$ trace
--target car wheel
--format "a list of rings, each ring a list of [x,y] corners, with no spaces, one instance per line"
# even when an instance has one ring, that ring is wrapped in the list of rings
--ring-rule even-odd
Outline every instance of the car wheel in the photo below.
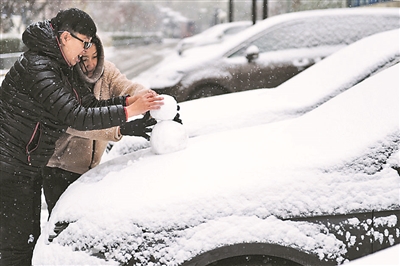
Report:
[[[197,99],[202,98],[219,95],[228,93],[222,86],[214,84],[207,84],[197,88],[191,95],[189,100]]]
[[[265,265],[274,266],[295,266],[316,265],[320,266],[329,265],[336,265],[335,261],[326,260],[321,260],[315,255],[305,253],[296,249],[275,244],[261,243],[241,243],[217,248],[198,255],[180,265],[181,266],[261,266]]]
[[[221,260],[207,265],[208,266],[264,266],[262,265],[269,266],[302,266],[302,264],[297,263],[291,260],[278,257],[263,255],[249,255],[245,256],[237,256]]]

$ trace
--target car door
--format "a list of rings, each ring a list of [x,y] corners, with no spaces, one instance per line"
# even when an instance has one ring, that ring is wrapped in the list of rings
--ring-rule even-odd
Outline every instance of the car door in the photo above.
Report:
[[[387,248],[396,244],[399,244],[400,240],[400,209],[395,210],[379,212],[374,212],[371,221],[371,236],[373,237],[372,246],[373,252],[375,252],[382,249]]]

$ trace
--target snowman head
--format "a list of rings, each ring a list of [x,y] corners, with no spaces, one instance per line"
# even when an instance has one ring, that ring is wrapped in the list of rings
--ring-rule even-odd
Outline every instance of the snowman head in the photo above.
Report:
[[[173,120],[176,114],[177,114],[177,110],[178,106],[176,101],[173,96],[163,94],[159,96],[161,96],[165,99],[163,101],[164,103],[160,109],[150,111],[150,114],[154,119],[159,120]]]
[[[152,150],[155,154],[164,154],[178,151],[186,148],[188,140],[188,136],[185,129],[183,125],[177,122],[173,121],[178,112],[178,105],[176,101],[172,96],[168,95],[159,95],[164,97],[164,103],[160,109],[150,111],[150,115],[155,119],[158,120],[152,131],[150,142]]]

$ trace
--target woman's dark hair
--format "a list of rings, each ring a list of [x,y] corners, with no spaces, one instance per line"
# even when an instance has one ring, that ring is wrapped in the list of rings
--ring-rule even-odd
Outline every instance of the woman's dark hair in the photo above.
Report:
[[[70,31],[74,33],[79,33],[91,37],[95,36],[97,32],[97,29],[95,24],[91,17],[88,14],[81,10],[76,8],[71,8],[66,10],[62,10],[58,12],[57,16],[51,19],[51,23],[56,31]]]
[[[96,34],[96,36],[95,36],[93,36],[91,40],[91,42],[94,46],[95,45],[97,52],[97,53],[99,57],[101,53],[102,55],[102,49],[103,51],[101,41]]]

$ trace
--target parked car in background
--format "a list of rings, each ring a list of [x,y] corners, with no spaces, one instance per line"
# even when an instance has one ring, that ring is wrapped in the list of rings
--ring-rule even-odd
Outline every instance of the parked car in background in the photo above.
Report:
[[[274,88],[334,52],[355,41],[375,33],[400,27],[400,8],[343,8],[328,10],[317,10],[291,13],[270,17],[239,33],[227,41],[218,44],[195,48],[186,51],[182,57],[178,56],[166,59],[137,77],[159,93],[173,95],[179,102],[204,97],[259,88]]]
[[[251,26],[253,22],[249,21],[235,21],[237,22],[224,23],[213,26],[200,33],[193,36],[184,38],[178,42],[177,47],[178,54],[182,54],[186,50],[190,48],[212,44],[219,43],[233,36],[237,33]]]
[[[255,117],[259,121],[247,126],[234,128],[190,138],[186,149],[173,153],[157,155],[147,148],[108,161],[89,171],[69,187],[58,202],[35,248],[33,265],[146,265],[213,266],[307,265],[335,265],[345,263],[400,243],[400,203],[398,199],[400,183],[399,146],[400,141],[399,118],[399,47],[393,56],[382,54],[380,60],[371,56],[371,63],[366,58],[359,66],[365,70],[358,72],[354,65],[344,69],[332,68],[332,77],[346,76],[327,97],[312,97],[307,104],[307,95],[286,95],[291,103],[298,96],[301,104],[290,109],[287,114],[293,113],[292,119],[286,119],[273,123],[264,121],[261,114]],[[280,90],[254,90],[253,99],[249,97],[238,107],[246,117],[248,110],[254,114],[252,107],[260,95],[274,93]],[[399,30],[371,36],[367,51],[373,51],[377,44],[398,38]],[[320,68],[325,71],[330,57],[300,75]],[[310,85],[325,91],[324,84],[315,85],[310,81]],[[284,94],[274,100],[286,102]],[[358,73],[365,73],[369,68],[369,78]],[[332,67],[341,61],[331,60]],[[209,99],[199,99],[185,104],[198,102]],[[266,116],[270,107],[265,103]],[[220,123],[230,123],[220,119]]]

